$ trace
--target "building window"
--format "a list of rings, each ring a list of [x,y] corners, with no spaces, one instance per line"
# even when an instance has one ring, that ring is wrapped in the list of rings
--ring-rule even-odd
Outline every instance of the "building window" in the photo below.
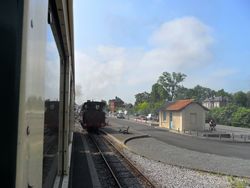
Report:
[[[166,121],[167,113],[165,110],[163,113],[163,120]]]

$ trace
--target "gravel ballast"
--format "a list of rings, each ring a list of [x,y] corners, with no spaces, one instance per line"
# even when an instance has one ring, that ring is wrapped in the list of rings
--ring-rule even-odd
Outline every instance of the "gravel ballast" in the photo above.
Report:
[[[166,164],[148,159],[135,154],[125,149],[124,148],[124,152],[127,157],[136,164],[143,173],[153,181],[156,182],[159,187],[164,187],[169,188],[167,187],[178,188],[203,188],[201,187],[208,188],[225,188],[232,187],[232,182],[228,181],[231,179],[229,176],[213,174],[189,169],[171,165]],[[241,182],[246,181],[238,177],[235,181]]]

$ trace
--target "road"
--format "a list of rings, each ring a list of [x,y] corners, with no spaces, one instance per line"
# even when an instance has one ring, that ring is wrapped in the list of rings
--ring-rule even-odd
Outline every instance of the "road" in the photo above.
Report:
[[[148,126],[143,124],[128,120],[124,120],[113,118],[108,118],[110,124],[118,124],[124,126],[130,126],[130,128],[140,132],[146,134],[150,135],[153,138],[168,144],[178,147],[187,149],[204,153],[214,154],[222,156],[239,158],[242,159],[250,159],[250,143],[238,143],[221,141],[204,139],[197,137],[193,137],[179,134],[170,132],[167,130],[165,130]]]

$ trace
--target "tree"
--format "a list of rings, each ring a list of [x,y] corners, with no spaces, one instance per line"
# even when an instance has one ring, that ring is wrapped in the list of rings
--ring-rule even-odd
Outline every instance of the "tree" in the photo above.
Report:
[[[150,109],[150,113],[154,115],[157,115],[159,113],[159,109],[165,104],[165,101],[158,101],[160,102],[156,102],[151,105]]]
[[[120,98],[116,96],[115,99],[116,103],[122,105],[124,104],[124,101]]]
[[[163,86],[157,83],[156,83],[152,86],[152,90],[150,94],[151,100],[151,102],[154,102],[152,103],[162,101],[168,98],[168,94],[167,93],[163,87]]]
[[[135,105],[140,104],[138,103],[149,102],[150,98],[150,94],[146,92],[142,92],[144,93],[139,93],[135,95],[136,101],[135,100]]]
[[[243,107],[239,107],[236,112],[232,115],[232,124],[233,126],[242,127],[246,127],[250,128],[250,109],[245,108]]]
[[[250,108],[250,91],[249,91],[246,93],[247,97],[247,107]]]
[[[215,95],[216,97],[220,97],[219,96],[231,98],[231,95],[227,92],[224,91],[224,89],[221,89],[217,91]]]
[[[163,72],[163,74],[159,77],[158,82],[164,89],[169,96],[168,100],[172,101],[176,96],[178,88],[182,87],[179,84],[185,79],[186,75],[181,73],[176,73],[174,72],[171,74],[167,72]]]
[[[246,107],[247,105],[247,94],[241,91],[238,91],[240,92],[236,92],[233,96],[233,99],[235,104],[240,106],[242,107]]]
[[[193,97],[196,101],[201,102],[205,100],[207,98],[214,97],[216,92],[213,90],[209,88],[203,87],[199,85],[198,85],[194,87],[193,90],[193,95],[192,99]]]
[[[212,118],[218,123],[226,125],[232,125],[232,118],[233,114],[237,111],[238,108],[239,107],[233,104],[230,104],[224,107],[211,109],[208,114],[209,118]]]
[[[176,98],[177,100],[188,99],[192,98],[193,89],[189,89],[182,86],[181,88],[180,86],[177,90]]]
[[[137,104],[135,108],[138,113],[139,111],[139,114],[141,114],[145,115],[149,113],[150,111],[150,106],[148,102],[144,102]]]

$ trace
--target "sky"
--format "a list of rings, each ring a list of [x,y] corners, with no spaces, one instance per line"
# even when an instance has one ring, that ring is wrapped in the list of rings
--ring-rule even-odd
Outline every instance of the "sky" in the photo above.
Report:
[[[205,0],[201,1],[193,0],[186,1],[170,0],[74,0],[74,26],[75,54],[76,102],[80,104],[87,100],[107,100],[119,97],[128,103],[135,103],[135,94],[146,91],[150,92],[152,86],[163,72],[180,72],[188,75],[182,85],[189,88],[199,85],[216,90],[223,89],[228,92],[250,91],[250,0]]]

